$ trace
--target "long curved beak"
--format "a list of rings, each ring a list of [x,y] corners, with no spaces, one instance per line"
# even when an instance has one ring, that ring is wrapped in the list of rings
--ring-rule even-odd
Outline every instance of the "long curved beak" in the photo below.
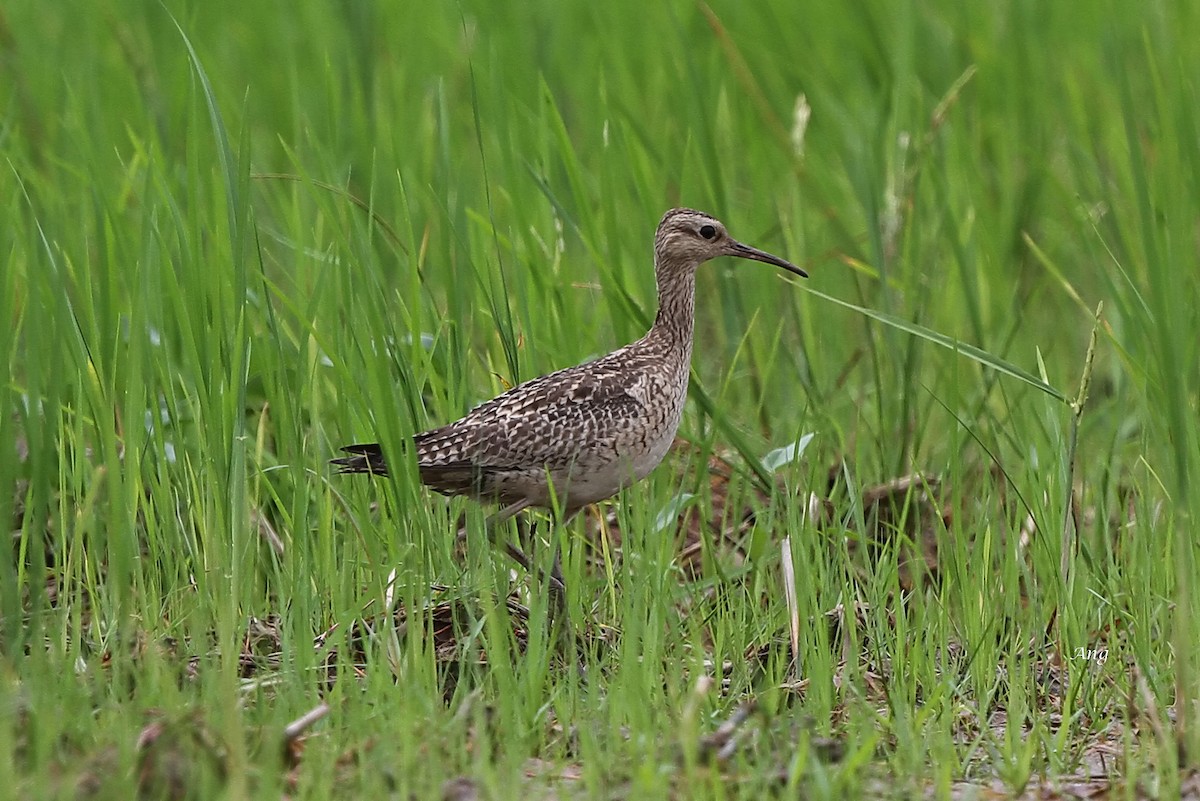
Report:
[[[746,259],[754,260],[774,265],[804,278],[808,278],[808,274],[802,269],[783,259],[761,250],[744,244],[732,239],[728,244],[728,255]]]

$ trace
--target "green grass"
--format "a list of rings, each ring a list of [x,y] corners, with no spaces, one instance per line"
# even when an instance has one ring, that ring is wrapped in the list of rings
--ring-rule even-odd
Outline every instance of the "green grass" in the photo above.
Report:
[[[67,0],[0,8],[0,354],[9,367],[0,394],[0,520],[11,520],[11,558],[0,561],[0,770],[13,797],[439,797],[452,779],[488,798],[959,797],[988,788],[1035,797],[1083,779],[1128,797],[1174,797],[1200,757],[1197,560],[1200,367],[1197,221],[1200,217],[1199,10],[1190,3],[636,3],[147,3]],[[562,532],[537,524],[564,551],[572,641],[548,622],[545,589],[484,547],[481,508],[423,490],[411,465],[378,482],[333,476],[326,463],[340,444],[377,438],[396,454],[411,433],[452,419],[508,386],[640,337],[655,309],[650,243],[656,220],[673,204],[715,212],[738,238],[803,264],[813,277],[802,285],[755,264],[711,263],[699,277],[695,375],[679,451],[648,480]],[[284,728],[324,700],[330,713],[287,744]],[[810,435],[806,449],[772,471],[766,455]],[[782,548],[795,566],[795,608],[785,601]],[[703,536],[691,539],[672,513],[682,500]],[[1093,329],[1097,337],[1085,405],[1079,395]],[[464,555],[452,536],[463,513],[473,534]],[[729,743],[716,734],[754,706]]]

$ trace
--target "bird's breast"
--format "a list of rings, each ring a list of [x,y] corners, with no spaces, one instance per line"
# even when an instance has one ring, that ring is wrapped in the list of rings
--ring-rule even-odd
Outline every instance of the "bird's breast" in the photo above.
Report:
[[[650,473],[663,460],[673,441],[681,420],[686,399],[688,374],[684,369],[648,375],[643,385],[642,412],[630,426],[618,446],[621,457],[627,462],[633,481],[640,480]]]

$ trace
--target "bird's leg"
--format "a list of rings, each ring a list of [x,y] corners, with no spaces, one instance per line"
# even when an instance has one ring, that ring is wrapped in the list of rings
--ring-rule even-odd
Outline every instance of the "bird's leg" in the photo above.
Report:
[[[551,576],[557,579],[560,585],[563,585],[561,566],[560,551],[556,545],[553,554],[553,558],[551,572]],[[573,509],[566,509],[557,523],[558,528],[565,530],[566,526],[581,512],[584,507],[580,506]]]
[[[581,677],[586,680],[586,656],[580,648],[580,633],[566,614],[566,599],[561,568],[561,550],[559,540],[556,536],[552,541],[553,554],[551,570],[551,577],[558,580],[558,589],[552,584],[550,615],[552,621],[556,612],[563,614],[563,625],[559,628],[560,642],[564,649],[564,655],[575,654],[576,667]],[[586,507],[565,508],[556,522],[557,532],[566,536],[566,526]]]
[[[500,509],[485,520],[485,531],[491,544],[496,544],[500,525],[507,520],[520,513],[531,505],[530,500],[522,499]],[[520,548],[505,540],[503,546],[506,554],[525,570],[530,573],[534,573],[534,565],[527,555]],[[565,589],[556,558],[549,577],[552,591],[556,593],[563,593]],[[465,525],[458,533],[459,540],[463,540],[467,537]]]
[[[560,595],[565,591],[565,581],[562,574],[560,557],[561,553],[556,535],[558,530],[568,524],[578,513],[577,509],[567,511],[553,521],[551,534],[548,538],[552,553],[552,560],[549,574],[552,591]],[[518,534],[523,544],[530,548],[536,549],[537,545],[536,530],[536,522],[532,522],[523,516],[517,518],[518,528]],[[561,602],[563,598],[556,599]]]
[[[552,607],[551,612],[565,612],[566,607],[565,584],[561,567],[561,552],[557,536],[551,536],[550,540],[552,551],[552,562],[549,576],[550,580]],[[579,507],[563,509],[561,515],[554,521],[555,535],[561,531],[565,531],[566,526],[575,518],[584,507]]]

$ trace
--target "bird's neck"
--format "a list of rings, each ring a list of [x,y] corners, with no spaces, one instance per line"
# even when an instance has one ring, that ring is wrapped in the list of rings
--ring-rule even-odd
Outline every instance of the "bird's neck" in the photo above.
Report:
[[[658,312],[646,340],[679,356],[685,369],[690,359],[694,332],[695,274],[693,270],[661,271],[658,276]]]

